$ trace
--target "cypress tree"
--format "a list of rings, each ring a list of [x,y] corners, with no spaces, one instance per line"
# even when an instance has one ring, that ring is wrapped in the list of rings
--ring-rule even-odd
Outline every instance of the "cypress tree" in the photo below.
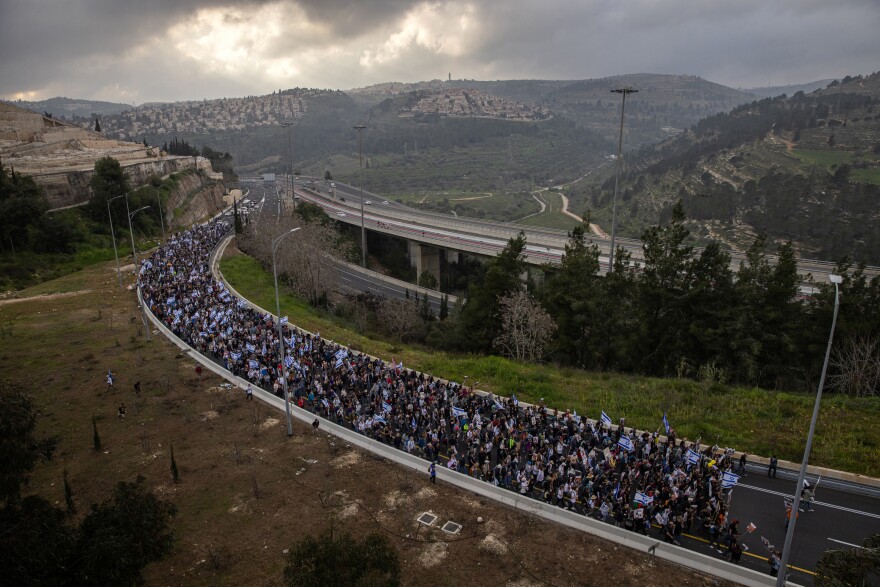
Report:
[[[445,320],[448,316],[449,312],[448,311],[448,296],[444,294],[441,298],[441,301],[439,313],[439,318],[441,321]]]
[[[68,514],[72,514],[76,512],[75,505],[72,498],[73,493],[70,485],[68,479],[68,472],[65,468],[63,471],[63,483],[64,497],[67,510]]]

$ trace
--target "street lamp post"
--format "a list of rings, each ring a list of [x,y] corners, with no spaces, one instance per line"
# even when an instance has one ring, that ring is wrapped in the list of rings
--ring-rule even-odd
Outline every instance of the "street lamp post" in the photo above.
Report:
[[[362,266],[366,269],[366,242],[364,216],[364,204],[363,187],[364,179],[362,159],[362,132],[367,126],[360,124],[352,127],[358,131],[359,145],[359,167],[361,172],[360,183],[360,196],[361,218],[361,224]]]
[[[801,499],[801,491],[803,486],[817,420],[835,330],[839,307],[839,285],[842,281],[842,276],[831,274],[828,279],[835,285],[835,296],[833,316],[824,362],[821,374],[813,412],[803,457],[795,490],[790,519],[785,538],[779,572],[776,583],[776,587],[785,587],[787,571],[794,531]]]
[[[290,410],[287,377],[288,375],[284,352],[284,341],[281,322],[279,293],[277,279],[276,256],[275,256],[277,248],[283,238],[300,229],[298,227],[289,230],[276,238],[272,242],[272,260],[275,290],[277,321],[277,326],[280,352],[279,353],[281,363],[283,388],[287,426],[287,437],[293,436]]]
[[[287,147],[286,151],[287,155],[287,189],[293,202],[293,209],[296,210],[296,200],[294,192],[295,186],[293,182],[292,155],[291,128],[293,122],[286,122],[281,125],[287,129]]]
[[[132,220],[135,215],[139,212],[146,209],[150,208],[150,206],[144,206],[132,212],[128,213],[128,221],[131,240],[134,264],[137,271],[137,256],[133,234],[132,224]],[[128,202],[126,197],[126,202],[127,210],[128,212]]]
[[[121,195],[107,200],[108,217],[109,217],[111,231],[111,235],[113,242],[114,254],[116,262],[117,274],[118,282],[120,287],[122,287],[121,274],[116,243],[115,238],[115,233],[113,225],[113,221],[111,212],[110,207],[110,203],[116,199],[124,197],[125,196]]]
[[[613,267],[615,250],[616,222],[616,207],[618,196],[618,187],[620,170],[622,166],[622,149],[623,131],[625,103],[627,95],[638,92],[638,90],[624,87],[611,90],[612,93],[618,93],[622,94],[621,115],[619,137],[619,144],[617,158],[617,166],[615,178],[615,187],[612,211],[612,223],[611,240],[608,272],[613,271]]]

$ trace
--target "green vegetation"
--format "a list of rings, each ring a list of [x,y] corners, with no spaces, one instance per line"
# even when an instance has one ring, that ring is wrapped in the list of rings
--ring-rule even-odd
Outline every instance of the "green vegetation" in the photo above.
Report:
[[[607,372],[593,372],[554,365],[523,364],[499,357],[443,352],[417,346],[402,347],[397,344],[364,336],[330,313],[316,309],[289,294],[281,293],[282,313],[298,326],[386,360],[402,360],[406,366],[454,381],[479,382],[479,388],[504,395],[515,393],[523,401],[538,402],[542,397],[547,405],[561,409],[572,409],[595,419],[603,409],[615,418],[626,417],[628,425],[650,430],[660,428],[663,411],[667,412],[673,425],[684,436],[765,455],[775,451],[781,458],[797,460],[802,456],[802,442],[808,427],[814,396],[813,392],[795,393],[725,385],[706,381],[699,382],[683,378],[663,379]],[[880,414],[880,399],[825,395],[811,462],[818,465],[876,476],[880,475],[880,431],[875,424]],[[242,255],[222,259],[221,269],[225,278],[244,296],[263,307],[272,307],[275,298],[271,275],[252,258]]]
[[[545,203],[546,207],[544,211],[527,217],[514,220],[515,223],[519,225],[532,226],[570,230],[580,223],[570,216],[562,212],[563,206],[562,195],[554,192],[546,191],[535,195]]]

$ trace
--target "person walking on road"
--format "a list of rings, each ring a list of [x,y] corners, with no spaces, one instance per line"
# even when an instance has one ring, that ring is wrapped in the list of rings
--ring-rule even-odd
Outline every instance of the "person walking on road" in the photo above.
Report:
[[[768,473],[768,477],[776,478],[778,460],[775,454],[772,454],[769,462]]]
[[[746,473],[747,453],[743,452],[739,460],[739,466],[737,472],[741,477],[745,477]]]
[[[799,511],[813,512],[812,504],[814,497],[814,490],[810,487],[809,483],[805,479],[805,485],[801,492],[801,502],[804,506]]]

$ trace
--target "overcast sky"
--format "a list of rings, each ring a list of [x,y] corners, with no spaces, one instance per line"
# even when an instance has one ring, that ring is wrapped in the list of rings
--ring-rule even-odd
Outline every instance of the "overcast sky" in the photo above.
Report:
[[[0,0],[0,97],[37,100],[58,96],[136,103],[265,94],[277,89],[296,87],[347,89],[388,81],[410,82],[448,77],[478,79],[583,79],[630,73],[692,74],[733,87],[781,85],[874,72],[880,62],[880,0],[441,0],[429,2],[406,0],[295,0],[236,2],[217,0]]]

